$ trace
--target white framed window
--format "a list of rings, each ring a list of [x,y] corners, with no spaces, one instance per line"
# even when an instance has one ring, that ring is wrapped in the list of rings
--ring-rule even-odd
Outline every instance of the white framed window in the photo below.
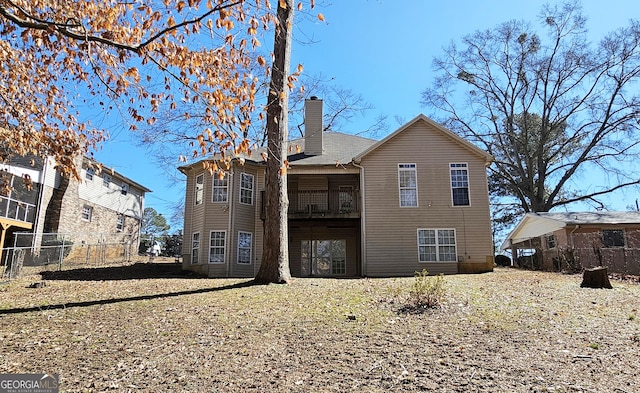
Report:
[[[455,229],[417,229],[418,245],[418,256],[419,262],[457,262],[456,238]]]
[[[123,182],[121,185],[121,194],[123,195],[127,195],[129,190],[129,186],[128,184]]]
[[[191,260],[191,264],[197,264],[199,263],[199,259],[200,237],[200,232],[196,232],[192,234],[192,241]]]
[[[201,174],[196,177],[195,186],[195,194],[194,198],[195,202],[195,205],[199,205],[202,204],[203,200],[204,190],[204,174]]]
[[[95,174],[95,170],[93,168],[89,167],[86,169],[85,178],[88,181],[93,181],[93,178]]]
[[[398,164],[398,179],[399,191],[400,207],[418,207],[417,181],[417,173],[416,164],[408,163],[403,164]]]
[[[253,203],[253,196],[254,176],[246,173],[242,173],[240,181],[240,203],[252,205]]]
[[[316,275],[324,276],[327,275],[346,275],[346,239],[339,239],[337,240],[302,240],[301,247],[301,268],[303,276]]]
[[[117,218],[116,227],[116,231],[118,232],[122,232],[124,228],[124,215],[119,215]]]
[[[220,264],[225,263],[226,237],[226,231],[210,231],[210,242],[209,263],[216,264]]]
[[[112,180],[111,176],[106,174],[103,174],[103,185],[104,187],[109,188]]]
[[[228,180],[229,174],[223,177],[225,178],[220,179],[216,176],[213,177],[212,196],[212,202],[217,203],[223,202],[227,202],[228,198]]]
[[[238,234],[238,255],[237,264],[251,264],[252,248],[252,233],[239,231]]]
[[[453,206],[469,206],[470,204],[469,190],[468,169],[467,163],[450,163],[450,174],[452,194],[452,202]]]
[[[90,222],[92,217],[92,207],[87,205],[83,205],[81,212],[81,216],[82,220]]]

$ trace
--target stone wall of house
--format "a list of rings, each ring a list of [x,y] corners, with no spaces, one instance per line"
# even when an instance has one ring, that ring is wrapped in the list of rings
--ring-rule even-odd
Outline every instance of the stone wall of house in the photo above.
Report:
[[[127,258],[137,252],[139,239],[140,221],[134,217],[124,216],[124,223],[123,230],[118,233],[117,222],[120,214],[115,211],[79,198],[78,193],[78,182],[74,180],[70,182],[69,186],[64,196],[60,214],[60,224],[56,232],[68,234],[73,243],[73,247],[68,257],[70,259],[103,258],[112,259],[120,257]],[[91,220],[88,221],[82,218],[82,210],[83,206],[92,207]],[[130,243],[128,247],[123,247],[123,243]],[[95,246],[100,245],[99,251]]]

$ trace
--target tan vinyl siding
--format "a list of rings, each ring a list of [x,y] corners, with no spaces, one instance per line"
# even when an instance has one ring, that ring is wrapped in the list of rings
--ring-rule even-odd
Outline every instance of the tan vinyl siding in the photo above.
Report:
[[[231,188],[232,190],[231,197],[233,201],[233,214],[232,229],[230,234],[228,234],[229,242],[228,247],[230,254],[230,275],[233,277],[254,277],[255,251],[255,228],[256,210],[259,210],[259,192],[257,186],[257,168],[248,164],[243,166],[237,165],[234,170],[234,177]],[[238,233],[239,231],[252,233],[252,259],[251,264],[247,265],[243,264],[238,264]],[[238,202],[240,201],[240,182],[242,173],[253,175],[253,193],[251,205]]]
[[[425,268],[431,273],[457,273],[459,268],[456,263],[418,263],[417,228],[441,229],[446,228],[456,228],[456,245],[460,262],[486,265],[487,257],[492,255],[492,243],[485,167],[484,159],[434,128],[426,122],[417,122],[363,158],[361,164],[365,169],[366,255],[366,274],[373,276],[410,275]],[[398,163],[416,163],[419,207],[400,207],[398,183]],[[452,206],[449,163],[468,163],[470,206]]]

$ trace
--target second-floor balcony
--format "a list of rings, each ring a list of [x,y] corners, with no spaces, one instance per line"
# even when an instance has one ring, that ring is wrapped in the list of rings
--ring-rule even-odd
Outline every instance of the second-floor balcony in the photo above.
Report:
[[[360,206],[359,191],[349,187],[350,188],[335,190],[288,190],[289,206],[288,213],[289,219],[322,218],[360,218]],[[265,199],[263,190],[262,195],[262,209],[261,216],[264,220]]]
[[[6,196],[0,196],[0,217],[12,220],[25,225],[18,225],[28,228],[35,222],[36,206],[32,204],[10,198]]]

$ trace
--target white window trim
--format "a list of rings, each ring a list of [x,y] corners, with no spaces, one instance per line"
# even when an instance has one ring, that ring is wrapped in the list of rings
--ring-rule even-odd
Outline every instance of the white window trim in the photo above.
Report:
[[[92,218],[93,209],[92,207],[87,205],[83,205],[81,209],[81,218],[82,220],[87,222],[91,222]],[[85,209],[87,209],[88,213],[88,218],[86,218],[84,217],[85,213]]]
[[[124,215],[121,214],[117,216],[116,223],[116,232],[122,232],[124,229],[125,218]],[[120,229],[119,227],[120,225]]]
[[[242,172],[240,176],[239,187],[240,187],[239,198],[239,203],[246,205],[252,205],[254,204],[255,182],[255,178],[253,174]],[[244,190],[250,190],[251,192],[251,199],[250,203],[244,202],[242,200],[242,196],[243,198],[242,191]],[[251,184],[252,188],[251,189],[245,188],[243,186],[243,176],[247,176],[251,178]]]
[[[398,163],[397,169],[398,171],[398,189],[399,203],[399,207],[404,208],[414,208],[419,207],[418,183],[417,168],[417,164],[413,163]],[[415,189],[416,201],[415,205],[411,205],[403,206],[402,203],[402,189],[411,189],[407,187],[401,189],[400,178],[400,174],[401,170],[405,171],[412,170],[415,174]],[[409,165],[414,166],[411,168],[401,168],[400,165]]]
[[[225,176],[223,180],[226,181],[226,185],[224,187],[220,186],[216,186],[216,181],[221,181],[217,178],[216,174],[212,179],[212,203],[227,203],[229,199],[229,185],[230,181],[229,180],[230,174],[225,174]],[[226,191],[225,198],[226,199],[222,201],[218,201],[214,200],[214,199],[216,195],[216,191],[215,193],[216,188],[222,189],[223,187]]]
[[[200,232],[194,232],[191,237],[192,241],[191,250],[191,264],[199,264],[199,255],[200,251],[201,239]],[[194,254],[194,250],[198,250],[196,254],[198,259],[195,263],[193,259]],[[198,244],[196,248],[194,244],[195,242],[195,238],[194,240],[195,235],[198,235],[198,241],[197,239]]]
[[[112,179],[110,175],[103,174],[103,186],[107,188],[109,188],[112,181]]]
[[[203,203],[204,199],[204,174],[200,174],[195,177],[194,194],[194,205],[200,205]],[[199,201],[198,199],[198,192],[201,191],[202,195]],[[199,178],[201,178],[203,182],[199,183],[198,181]],[[198,186],[199,184],[201,185],[201,189],[199,190]]]
[[[237,250],[237,258],[236,263],[240,265],[250,265],[252,264],[253,252],[252,253],[253,245],[253,233],[251,232],[242,231],[238,231]],[[241,235],[248,235],[250,236],[249,257],[249,261],[247,262],[240,262],[240,249],[241,251],[240,243],[240,239]]]
[[[469,168],[468,163],[464,162],[449,162],[449,168],[450,182],[449,184],[451,192],[451,206],[456,207],[464,207],[471,206],[471,197],[469,173]],[[453,188],[452,169],[458,170],[462,170],[462,169],[466,171],[467,186],[468,200],[468,205],[455,205],[453,198]],[[452,165],[464,165],[464,167],[452,167]],[[458,188],[463,188],[461,187],[455,187]]]
[[[208,233],[210,234],[209,239],[209,248],[207,264],[224,264],[226,263],[227,251],[227,232],[224,230],[212,230]],[[221,247],[219,246],[215,246],[215,248],[222,248],[223,250],[223,255],[222,262],[211,262],[211,251],[214,247],[211,243],[211,237],[213,233],[223,233],[224,235],[224,245]]]
[[[123,182],[121,185],[121,195],[125,196],[128,195],[129,191],[129,185],[127,183]]]
[[[85,177],[86,181],[91,182],[93,182],[93,179],[95,175],[95,171],[93,168],[87,167],[85,173]]]
[[[457,233],[455,228],[418,228],[416,232],[417,249],[418,263],[458,263],[458,256],[457,246],[458,242]],[[440,244],[438,244],[438,231],[453,231],[455,241],[454,248],[454,254],[456,257],[456,261],[440,261],[440,254],[439,250]],[[435,231],[436,261],[424,261],[420,260],[420,246],[426,246],[420,244],[420,231]],[[447,244],[446,246],[452,246]]]

